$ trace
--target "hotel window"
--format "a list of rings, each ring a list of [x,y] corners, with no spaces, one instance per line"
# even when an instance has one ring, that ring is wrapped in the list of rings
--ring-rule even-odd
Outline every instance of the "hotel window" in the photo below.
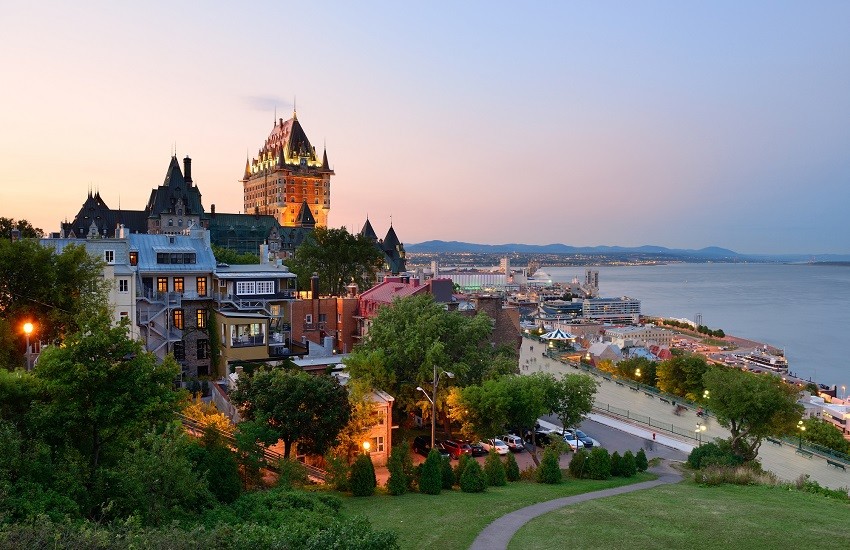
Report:
[[[197,353],[196,357],[200,360],[209,358],[209,341],[206,339],[199,339],[197,342]]]
[[[180,342],[174,342],[173,353],[175,360],[180,361],[185,361],[185,345],[182,341]]]
[[[184,318],[182,309],[175,309],[173,312],[173,324],[175,328],[182,330],[184,327]]]
[[[157,291],[160,292],[164,292],[162,293],[168,292],[168,278],[166,277],[158,277],[157,280]]]
[[[197,292],[199,296],[203,297],[207,295],[207,281],[206,277],[197,277],[196,282]]]
[[[174,277],[173,282],[173,291],[177,293],[181,293],[181,295],[184,291],[184,281],[183,277]]]
[[[104,261],[108,264],[114,264],[115,260],[115,254],[114,250],[105,250],[104,253]]]
[[[197,327],[201,329],[206,328],[206,309],[196,309],[196,321]]]
[[[129,254],[129,261],[131,266],[137,266],[138,262],[138,252],[136,251],[131,251]]]
[[[127,279],[119,279],[119,281],[118,288],[119,292],[124,293],[128,292],[129,283]]]

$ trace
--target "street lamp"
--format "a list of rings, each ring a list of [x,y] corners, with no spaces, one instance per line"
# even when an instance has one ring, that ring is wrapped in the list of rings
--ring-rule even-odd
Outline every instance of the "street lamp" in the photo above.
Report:
[[[703,393],[703,399],[705,400],[709,400],[710,398],[710,391],[707,389],[705,389]]]
[[[26,338],[26,350],[25,354],[26,362],[26,370],[28,371],[32,369],[31,362],[31,357],[30,336],[34,329],[34,325],[30,322],[25,322],[23,328]]]
[[[802,441],[803,433],[805,432],[806,428],[804,424],[803,425],[803,420],[799,420],[801,421],[798,421],[797,427],[799,431],[799,439],[798,450],[802,450]]]
[[[701,447],[701,434],[707,430],[707,426],[701,423],[697,423],[696,426],[695,432],[697,435],[698,443],[698,447]]]
[[[641,376],[641,370],[640,368],[636,368],[635,371],[635,377],[639,379]]]
[[[364,454],[369,454],[370,448],[371,446],[369,441],[364,441],[362,444],[362,446],[364,450]]]
[[[419,386],[416,389],[423,392],[431,404],[432,405],[431,426],[431,449],[433,449],[435,444],[435,425],[436,403],[436,397],[439,381],[442,374],[446,374],[450,378],[454,378],[455,375],[451,372],[440,369],[438,373],[437,365],[434,365],[434,374],[432,390],[432,395],[429,396],[425,389]]]

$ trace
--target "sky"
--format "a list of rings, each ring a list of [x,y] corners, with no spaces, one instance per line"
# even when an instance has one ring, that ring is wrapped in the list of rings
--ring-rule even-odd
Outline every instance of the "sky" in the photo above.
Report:
[[[0,2],[0,216],[26,219],[49,232],[77,213],[89,189],[96,189],[111,208],[142,210],[153,187],[162,184],[172,153],[193,158],[193,175],[207,210],[241,211],[245,155],[259,151],[276,117],[289,118],[295,105],[300,123],[318,151],[325,143],[332,168],[330,225],[359,231],[368,216],[380,237],[392,225],[405,244],[437,239],[493,244],[505,243],[638,246],[648,244],[680,248],[724,247],[743,253],[850,254],[850,2],[833,2],[497,2],[53,2]]]

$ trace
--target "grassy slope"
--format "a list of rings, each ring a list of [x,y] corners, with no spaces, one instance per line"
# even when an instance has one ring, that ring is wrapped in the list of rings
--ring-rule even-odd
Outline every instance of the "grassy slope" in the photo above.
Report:
[[[572,495],[654,479],[652,475],[640,474],[632,479],[615,478],[603,481],[581,480],[569,480],[555,486],[526,482],[509,483],[507,487],[492,487],[482,494],[463,493],[458,490],[444,491],[439,495],[408,494],[397,497],[382,495],[366,498],[344,497],[343,511],[348,515],[362,514],[368,518],[375,529],[388,529],[397,533],[402,548],[467,548],[483,528],[495,519],[517,509],[539,502]]]
[[[510,550],[560,549],[565,547],[564,536],[571,531],[580,535],[570,539],[569,549],[592,548],[672,548],[681,549],[742,548],[850,548],[850,505],[821,496],[762,486],[743,486],[700,487],[692,484],[677,484],[589,502],[555,511],[533,520],[518,532],[509,545]]]

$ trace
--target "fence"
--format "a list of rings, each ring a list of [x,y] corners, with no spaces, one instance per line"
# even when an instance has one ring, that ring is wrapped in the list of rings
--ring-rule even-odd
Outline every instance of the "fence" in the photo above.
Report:
[[[664,431],[688,438],[696,440],[697,438],[693,429],[688,429],[679,427],[671,423],[663,422],[644,415],[639,414],[626,409],[619,408],[608,404],[595,402],[593,410],[597,412],[612,414],[630,420],[643,424],[660,431]]]

